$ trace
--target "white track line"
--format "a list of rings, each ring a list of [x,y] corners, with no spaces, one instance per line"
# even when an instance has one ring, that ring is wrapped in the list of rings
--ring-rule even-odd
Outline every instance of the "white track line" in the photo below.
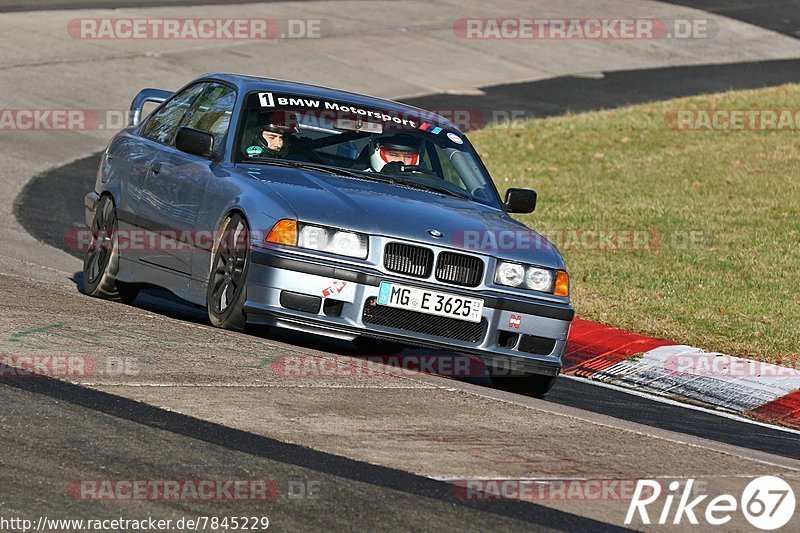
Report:
[[[796,430],[791,428],[759,421],[747,418],[738,414],[726,412],[682,402],[661,396],[611,384],[581,377],[566,375],[562,375],[559,379],[564,378],[605,388],[647,399],[657,402],[702,412],[716,416],[762,427],[780,431],[796,435],[800,435],[800,430]]]

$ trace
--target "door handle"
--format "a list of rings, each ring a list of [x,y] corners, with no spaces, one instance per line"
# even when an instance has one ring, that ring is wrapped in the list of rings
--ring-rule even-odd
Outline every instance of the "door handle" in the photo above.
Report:
[[[150,172],[152,176],[156,176],[160,173],[162,164],[157,162],[158,163],[153,163],[150,167]]]

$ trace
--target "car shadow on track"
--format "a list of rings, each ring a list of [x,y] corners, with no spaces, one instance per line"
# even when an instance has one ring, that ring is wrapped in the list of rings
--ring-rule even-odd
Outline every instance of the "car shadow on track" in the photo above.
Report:
[[[495,387],[490,378],[483,373],[483,365],[473,356],[467,356],[455,352],[408,345],[401,345],[399,350],[383,351],[378,348],[359,348],[351,342],[282,328],[248,324],[244,333],[254,336],[288,344],[310,350],[348,357],[372,363],[383,361],[388,366],[400,367],[400,371],[419,371],[426,373],[488,387]],[[205,308],[183,300],[165,289],[155,288],[147,288],[142,290],[130,305],[164,317],[212,327]],[[78,291],[82,293],[83,272],[76,272],[71,279]],[[443,368],[443,372],[425,371],[424,365],[438,359],[443,360],[444,364],[430,364],[430,369]],[[459,373],[453,373],[454,363],[461,363]],[[388,372],[399,368],[387,368]],[[471,361],[461,361],[468,357]]]

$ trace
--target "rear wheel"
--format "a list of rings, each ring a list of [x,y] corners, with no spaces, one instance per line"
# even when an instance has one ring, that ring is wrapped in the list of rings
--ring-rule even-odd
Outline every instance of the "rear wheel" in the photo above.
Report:
[[[511,392],[523,394],[536,397],[543,397],[546,393],[550,391],[556,382],[558,376],[550,376],[535,374],[529,374],[521,376],[492,376],[492,381],[497,388]]]
[[[95,297],[126,303],[131,303],[139,293],[139,288],[134,285],[121,282],[116,280],[119,266],[118,221],[113,200],[110,196],[104,195],[99,199],[95,210],[91,227],[91,241],[85,252],[83,272],[83,289],[86,294]]]
[[[246,323],[246,315],[243,309],[246,298],[246,280],[249,267],[249,229],[246,222],[241,215],[234,213],[224,221],[218,234],[207,291],[207,308],[210,321],[214,326],[237,331],[243,330]]]

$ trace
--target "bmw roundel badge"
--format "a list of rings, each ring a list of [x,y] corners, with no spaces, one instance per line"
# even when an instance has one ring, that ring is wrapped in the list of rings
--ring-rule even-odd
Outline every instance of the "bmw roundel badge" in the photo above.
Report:
[[[429,229],[428,232],[432,237],[437,238],[441,238],[443,235],[444,234],[440,231],[435,229]]]

